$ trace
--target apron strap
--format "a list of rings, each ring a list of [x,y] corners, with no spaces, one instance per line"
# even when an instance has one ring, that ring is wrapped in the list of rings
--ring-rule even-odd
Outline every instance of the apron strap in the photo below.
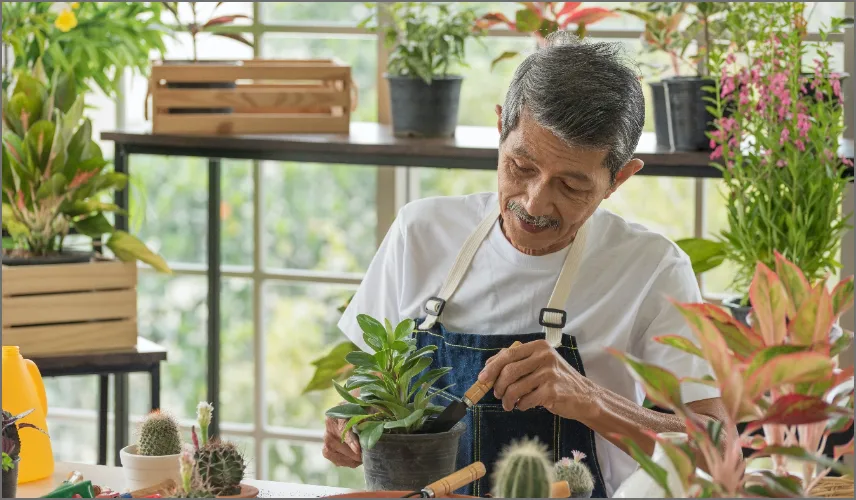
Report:
[[[447,301],[457,288],[470,265],[473,258],[481,244],[500,215],[500,208],[498,202],[496,205],[464,243],[448,275],[438,296],[429,298],[425,304],[426,319],[418,326],[418,330],[427,330],[433,327],[440,316]]]
[[[589,218],[578,231],[564,262],[547,307],[542,309],[539,315],[539,323],[544,329],[546,339],[553,347],[557,347],[561,344],[562,332],[567,320],[567,313],[563,308],[569,296],[571,288],[582,261],[582,255],[585,249],[591,218]]]

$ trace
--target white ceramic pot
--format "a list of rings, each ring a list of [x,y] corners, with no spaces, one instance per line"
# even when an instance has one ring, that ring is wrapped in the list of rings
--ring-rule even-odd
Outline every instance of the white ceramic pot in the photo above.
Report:
[[[665,498],[665,491],[640,467],[623,482],[611,497],[615,498]],[[654,451],[651,457],[652,461],[664,469],[667,474],[667,483],[672,494],[672,498],[686,498],[687,496],[677,472],[659,443],[656,443]],[[675,444],[681,444],[686,443],[688,438],[686,433],[671,432],[657,434],[658,436]]]
[[[125,487],[133,491],[154,486],[168,479],[172,479],[180,485],[180,469],[179,454],[163,456],[146,456],[137,454],[137,445],[130,445],[120,450],[120,457],[125,479]]]

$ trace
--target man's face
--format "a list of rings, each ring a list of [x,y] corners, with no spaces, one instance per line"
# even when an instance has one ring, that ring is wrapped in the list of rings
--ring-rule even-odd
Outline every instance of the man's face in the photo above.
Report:
[[[551,132],[536,123],[524,113],[517,126],[499,147],[498,190],[504,233],[515,248],[528,255],[543,255],[560,250],[571,243],[577,231],[604,199],[608,198],[618,186],[642,167],[641,161],[632,159],[616,177],[615,182],[610,182],[610,172],[603,165],[607,152],[569,147]],[[497,113],[501,114],[501,108],[497,105]]]

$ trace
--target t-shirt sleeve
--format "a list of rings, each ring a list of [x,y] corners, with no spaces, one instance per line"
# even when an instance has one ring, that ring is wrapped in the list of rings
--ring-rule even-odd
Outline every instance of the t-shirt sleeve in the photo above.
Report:
[[[666,335],[678,335],[688,338],[698,345],[698,340],[686,321],[670,299],[683,303],[701,303],[702,297],[688,257],[682,256],[666,265],[655,279],[648,295],[644,300],[638,319],[648,324],[638,325],[643,328],[633,351],[644,361],[667,369],[680,378],[686,377],[701,378],[706,375],[714,375],[708,361],[673,347],[654,341],[655,337]],[[684,403],[718,397],[720,394],[718,389],[701,384],[686,382],[681,385],[681,394]]]
[[[363,332],[357,321],[357,315],[366,314],[382,322],[387,318],[394,325],[398,324],[402,277],[402,264],[405,246],[405,242],[401,225],[402,214],[399,213],[384,238],[355,294],[338,322],[338,327],[348,338],[366,352],[375,352],[363,341]]]

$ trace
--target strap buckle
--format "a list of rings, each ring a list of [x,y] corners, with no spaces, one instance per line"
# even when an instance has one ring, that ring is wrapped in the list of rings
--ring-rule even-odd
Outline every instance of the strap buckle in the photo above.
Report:
[[[561,329],[565,327],[566,323],[567,315],[566,311],[558,309],[548,308],[543,308],[540,312],[539,320],[539,324],[544,327]],[[560,315],[561,319],[559,322],[555,322],[547,320],[547,314],[549,313],[556,314]]]
[[[444,299],[437,297],[432,297],[427,300],[425,304],[424,309],[429,315],[436,316],[440,316],[444,308],[445,308],[446,302]]]

